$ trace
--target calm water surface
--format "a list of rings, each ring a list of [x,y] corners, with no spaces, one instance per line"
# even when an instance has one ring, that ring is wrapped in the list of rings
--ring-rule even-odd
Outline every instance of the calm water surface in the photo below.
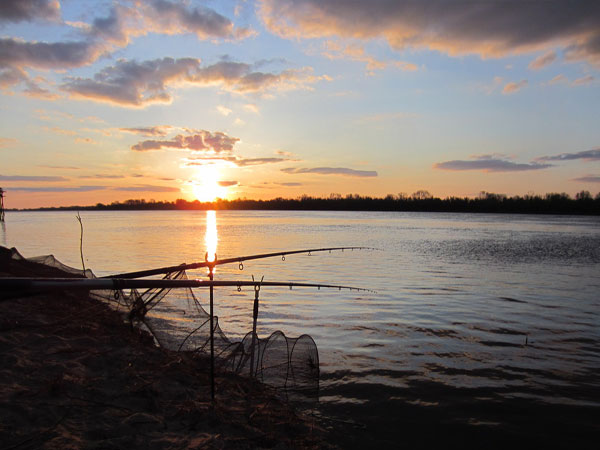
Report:
[[[299,281],[341,284],[374,289],[377,293],[296,289],[262,289],[259,335],[281,330],[291,337],[309,333],[318,345],[321,364],[320,408],[327,414],[350,422],[363,431],[377,427],[368,419],[378,415],[388,428],[405,405],[452,410],[451,417],[435,419],[493,426],[513,420],[489,405],[534,404],[581,407],[597,415],[600,402],[600,221],[598,217],[415,213],[218,211],[218,258],[294,249],[329,246],[369,246],[380,250],[293,256],[245,263],[243,272],[236,266],[218,268],[215,278],[249,280],[252,275],[270,281]],[[85,264],[99,275],[204,260],[206,212],[83,212]],[[80,268],[79,225],[73,212],[9,212],[0,234],[0,244],[15,247],[26,257],[52,253],[63,263]],[[217,290],[215,307],[223,332],[238,339],[251,329],[252,291]],[[198,293],[205,303],[205,292]]]

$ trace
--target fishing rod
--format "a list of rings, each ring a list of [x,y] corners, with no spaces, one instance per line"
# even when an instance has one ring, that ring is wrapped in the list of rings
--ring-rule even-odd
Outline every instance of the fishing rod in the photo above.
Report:
[[[342,290],[375,292],[368,289],[349,286],[313,283],[265,281],[246,281],[183,279],[176,280],[168,279],[153,279],[145,280],[114,278],[98,278],[94,279],[76,278],[23,278],[0,278],[0,288],[3,292],[63,290],[75,289],[84,290],[108,290],[139,289],[143,288],[154,289],[222,287],[244,287],[251,286],[255,288],[259,286],[286,287],[292,288],[299,287],[328,288]]]
[[[269,253],[227,258],[219,260],[215,257],[215,261],[207,261],[194,263],[171,266],[154,269],[145,270],[106,276],[100,278],[117,278],[124,279],[143,278],[149,276],[194,269],[234,263],[238,263],[240,270],[243,270],[243,261],[269,258],[274,257],[280,257],[285,261],[286,255],[307,253],[309,256],[313,253],[329,251],[360,250],[374,250],[374,248],[368,247],[331,247],[329,248],[323,248],[296,250]]]

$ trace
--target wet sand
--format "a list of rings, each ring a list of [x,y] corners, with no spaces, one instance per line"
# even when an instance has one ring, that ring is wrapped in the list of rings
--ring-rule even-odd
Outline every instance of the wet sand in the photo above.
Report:
[[[332,448],[323,439],[323,433],[314,418],[300,415],[278,398],[275,392],[252,380],[225,373],[218,373],[215,405],[211,406],[208,359],[156,348],[148,334],[130,327],[121,314],[83,294],[57,294],[0,300],[0,448],[7,449],[43,448],[55,449],[106,448],[146,448],[150,449],[189,448]]]

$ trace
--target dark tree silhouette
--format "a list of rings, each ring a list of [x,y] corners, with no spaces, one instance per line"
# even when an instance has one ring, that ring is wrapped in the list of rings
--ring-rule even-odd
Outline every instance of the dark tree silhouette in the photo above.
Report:
[[[357,211],[396,211],[494,213],[568,214],[600,215],[600,193],[593,197],[589,191],[580,191],[573,200],[567,193],[549,193],[542,196],[530,194],[514,197],[482,191],[476,198],[460,197],[447,197],[443,199],[432,196],[427,190],[418,190],[410,196],[402,193],[396,195],[390,194],[384,197],[374,197],[351,194],[344,196],[336,193],[324,198],[306,195],[293,199],[279,197],[269,200],[260,200],[242,199],[230,200],[218,199],[212,202],[189,201],[182,199],[171,202],[135,199],[107,204],[99,203],[93,206],[79,206],[40,208],[36,210],[334,210]]]

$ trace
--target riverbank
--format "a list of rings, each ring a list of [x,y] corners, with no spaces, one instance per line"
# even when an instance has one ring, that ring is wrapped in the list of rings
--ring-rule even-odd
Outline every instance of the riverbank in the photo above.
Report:
[[[221,372],[216,377],[216,400],[213,408],[210,399],[210,386],[207,360],[182,353],[174,353],[156,347],[147,333],[129,327],[120,313],[84,295],[55,294],[4,300],[0,302],[0,440],[3,448],[147,448],[151,449],[212,448],[219,449],[238,448],[332,448],[323,439],[323,434],[314,419],[297,414],[291,406],[278,399],[275,392],[252,380]]]

